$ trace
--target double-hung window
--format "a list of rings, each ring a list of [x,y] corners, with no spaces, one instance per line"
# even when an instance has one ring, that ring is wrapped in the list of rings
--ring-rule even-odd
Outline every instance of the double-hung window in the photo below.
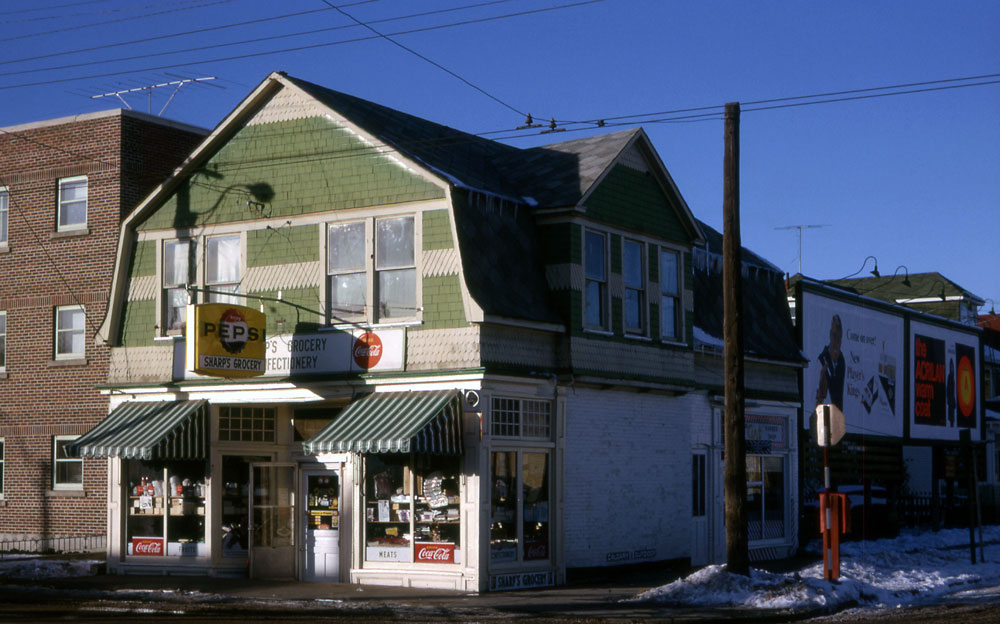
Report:
[[[241,238],[239,234],[209,237],[206,242],[205,286],[209,290],[208,301],[216,303],[243,304],[242,298],[234,295],[239,293],[242,257],[241,252]]]
[[[58,435],[53,437],[52,490],[83,489],[83,459],[69,455],[67,449],[79,436]]]
[[[417,317],[417,277],[415,243],[415,220],[413,216],[400,216],[333,224],[328,226],[327,255],[327,294],[329,319],[331,323],[350,322],[362,320],[374,323]]]
[[[366,223],[362,221],[332,225],[328,229],[328,278],[329,314],[334,321],[363,319],[366,315],[367,290],[366,253]]]
[[[55,359],[79,359],[85,356],[85,324],[86,319],[84,307],[79,305],[57,307],[55,313]]]
[[[68,231],[85,229],[87,225],[88,181],[87,176],[78,176],[59,180],[58,192],[57,231]]]
[[[634,334],[642,334],[645,329],[645,298],[644,244],[631,240],[625,240],[623,254],[623,273],[625,290],[624,307],[624,328],[627,333]]]
[[[585,235],[585,266],[584,323],[586,327],[596,329],[607,329],[608,325],[607,302],[607,278],[608,274],[607,257],[607,234],[586,230]]]
[[[678,251],[661,249],[659,273],[661,297],[660,306],[660,328],[661,338],[667,340],[680,340],[680,260]]]
[[[6,372],[6,311],[0,311],[0,372]]]
[[[191,240],[175,240],[164,242],[163,249],[162,281],[163,285],[164,325],[167,332],[178,332],[184,329],[186,322],[186,308],[188,301],[187,285],[195,283],[193,277],[195,241]]]
[[[0,248],[8,245],[8,225],[9,203],[9,194],[6,188],[0,187]]]
[[[397,217],[376,220],[376,276],[378,314],[380,319],[404,318],[416,316],[416,274],[414,244],[414,217]]]

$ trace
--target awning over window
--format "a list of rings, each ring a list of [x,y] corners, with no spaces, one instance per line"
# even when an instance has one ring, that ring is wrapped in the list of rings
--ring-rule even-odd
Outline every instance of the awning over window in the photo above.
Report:
[[[82,457],[117,457],[129,459],[202,459],[207,457],[208,401],[194,401],[164,402],[131,402],[120,405],[106,418],[90,431],[79,438],[67,448],[69,454]]]
[[[461,455],[463,451],[461,431],[461,407],[459,393],[455,390],[439,391],[375,393],[356,400],[350,404],[324,429],[302,444],[306,454],[330,452],[386,453],[407,453],[412,452],[442,455]]]

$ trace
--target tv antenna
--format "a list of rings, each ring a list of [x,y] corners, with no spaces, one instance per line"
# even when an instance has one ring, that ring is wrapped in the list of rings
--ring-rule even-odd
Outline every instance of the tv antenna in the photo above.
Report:
[[[798,273],[802,275],[802,257],[803,259],[802,247],[803,229],[809,229],[820,228],[829,226],[829,224],[813,224],[809,225],[794,225],[778,227],[774,228],[777,230],[789,230],[793,229],[798,230]]]
[[[134,110],[122,96],[132,93],[145,91],[147,94],[147,112],[151,114],[151,107],[152,91],[157,88],[174,87],[173,91],[157,115],[161,116],[183,85],[191,83],[200,83],[215,80],[215,77],[203,77],[199,78],[188,78],[167,82],[149,85],[123,90],[90,96],[91,100],[106,97],[117,97],[128,110]]]

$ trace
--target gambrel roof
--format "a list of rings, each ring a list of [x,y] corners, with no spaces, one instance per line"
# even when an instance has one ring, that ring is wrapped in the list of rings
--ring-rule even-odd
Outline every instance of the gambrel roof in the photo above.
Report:
[[[677,243],[700,242],[704,239],[697,223],[645,133],[640,128],[525,149],[493,141],[296,78],[275,71],[256,88],[216,128],[176,173],[141,203],[123,224],[108,316],[99,334],[106,337],[115,328],[127,277],[130,248],[134,234],[187,179],[204,172],[203,166],[282,92],[294,93],[302,103],[301,117],[324,118],[343,127],[371,149],[401,164],[452,200],[465,286],[482,314],[472,313],[472,319],[506,318],[560,325],[564,322],[547,301],[549,294],[532,215],[565,210],[587,213],[587,203],[606,177],[627,161],[655,181],[653,188],[664,197]],[[513,218],[497,219],[462,206],[484,197],[495,199]],[[610,191],[606,190],[596,203],[605,208]],[[469,202],[459,201],[467,194]]]

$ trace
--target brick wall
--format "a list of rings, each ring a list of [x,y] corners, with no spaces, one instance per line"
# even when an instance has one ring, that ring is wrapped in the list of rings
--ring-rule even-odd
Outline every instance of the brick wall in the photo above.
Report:
[[[0,254],[0,310],[7,312],[6,370],[0,377],[0,436],[5,439],[4,488],[0,509],[0,542],[7,536],[52,537],[104,533],[106,526],[106,460],[83,461],[83,489],[74,492],[52,491],[52,441],[54,435],[77,435],[86,432],[108,413],[108,400],[96,388],[107,381],[109,350],[94,343],[94,334],[105,315],[121,217],[201,140],[201,135],[140,115],[114,111],[9,128],[0,137],[0,185],[7,188],[9,200],[9,244]],[[85,306],[85,358],[69,363],[54,358],[54,308],[63,305]],[[69,234],[56,231],[58,179],[84,175],[88,176],[87,229]]]
[[[566,566],[572,568],[688,557],[690,518],[690,407],[686,398],[643,393],[577,388],[568,392],[566,399],[566,442],[564,479],[565,503],[564,517]]]

